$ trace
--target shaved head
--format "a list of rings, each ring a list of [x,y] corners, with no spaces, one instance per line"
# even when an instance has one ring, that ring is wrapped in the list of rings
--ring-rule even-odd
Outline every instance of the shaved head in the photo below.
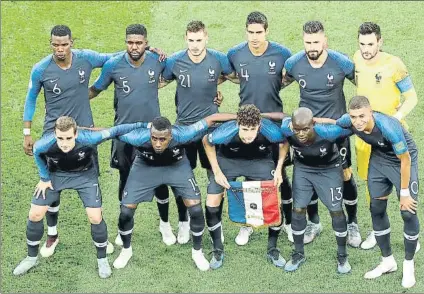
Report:
[[[301,107],[299,108],[293,112],[292,118],[292,122],[298,125],[308,125],[313,123],[313,115],[312,111],[309,108]]]
[[[292,125],[294,133],[300,142],[304,144],[314,140],[315,134],[313,129],[314,125],[313,118],[313,114],[311,110],[305,107],[301,107],[294,111],[292,117]]]

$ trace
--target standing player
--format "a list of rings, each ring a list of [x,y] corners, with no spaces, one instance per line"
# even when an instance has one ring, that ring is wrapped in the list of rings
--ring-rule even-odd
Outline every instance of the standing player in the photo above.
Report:
[[[113,81],[115,88],[114,97],[115,119],[115,125],[140,121],[151,121],[156,117],[160,116],[160,112],[158,96],[158,88],[160,80],[160,76],[164,70],[165,62],[160,62],[159,55],[146,51],[148,44],[146,28],[140,24],[131,24],[126,29],[126,52],[120,54],[111,59],[105,64],[99,77],[89,89],[90,99],[96,97],[100,92],[106,90]],[[121,203],[123,190],[127,181],[131,165],[136,155],[136,148],[115,138],[112,142],[110,167],[118,169],[120,175],[118,196]],[[168,221],[169,193],[167,186],[163,185],[157,188],[155,192],[160,216],[159,230],[162,235],[163,242],[167,245],[171,245],[176,242],[176,238]],[[186,243],[189,239],[189,232],[188,221],[179,226],[178,239],[179,243]],[[183,217],[186,218],[186,209],[182,202],[176,201],[180,211],[184,210]],[[122,241],[118,233],[115,243],[122,246]]]
[[[166,84],[175,79],[177,83],[175,98],[177,110],[177,125],[187,125],[192,124],[210,115],[218,112],[218,104],[222,101],[217,101],[217,85],[223,81],[225,76],[229,75],[233,72],[226,55],[218,51],[206,48],[208,40],[208,34],[204,23],[200,21],[191,21],[187,26],[185,36],[185,40],[187,44],[187,49],[178,52],[169,57],[166,61],[166,66],[163,76]],[[202,168],[206,169],[208,175],[212,173],[211,168],[204,150],[201,139],[194,141],[185,146],[186,154],[190,162],[192,169],[195,169],[197,164],[197,158],[199,158]],[[176,198],[181,201],[181,197]],[[222,211],[222,203],[220,208]]]
[[[365,96],[356,96],[349,102],[349,113],[337,120],[337,124],[345,128],[349,128],[366,143],[371,145],[371,153],[369,162],[368,177],[367,183],[371,198],[371,213],[374,233],[382,254],[382,261],[376,268],[366,273],[364,277],[368,279],[374,279],[385,273],[397,271],[397,264],[392,253],[390,241],[390,225],[387,211],[388,197],[395,186],[400,204],[401,215],[404,223],[404,234],[405,258],[403,264],[403,271],[402,286],[408,288],[415,285],[414,258],[419,236],[419,221],[417,215],[417,206],[419,186],[418,167],[418,152],[414,141],[409,133],[404,129],[399,121],[392,117],[379,112],[373,112],[371,104]]]
[[[283,112],[283,105],[279,93],[282,87],[282,72],[284,64],[291,55],[290,50],[278,43],[267,41],[268,29],[268,21],[266,17],[263,13],[255,11],[249,14],[246,21],[246,28],[247,42],[244,42],[230,49],[227,55],[235,73],[228,77],[231,81],[240,85],[240,105],[253,104],[263,113],[272,112]],[[292,208],[291,187],[285,172],[283,169],[283,182],[281,186],[282,202],[282,208],[285,218],[285,222],[284,227],[288,235],[289,240],[293,241],[291,233],[291,212]],[[253,231],[251,227],[242,227],[235,241],[239,245],[246,245]],[[277,165],[278,157],[278,145],[273,146],[274,161]]]
[[[14,270],[14,275],[22,275],[37,264],[39,244],[44,232],[43,218],[51,204],[59,199],[62,190],[72,189],[77,191],[86,209],[87,215],[91,224],[91,233],[97,252],[97,259],[100,278],[108,278],[111,274],[111,269],[106,256],[107,238],[107,226],[102,217],[102,197],[98,179],[98,174],[94,160],[94,146],[111,137],[122,135],[144,125],[140,123],[122,125],[100,131],[78,130],[74,118],[63,116],[56,120],[54,127],[54,133],[45,134],[34,146],[34,158],[40,174],[40,179],[33,196],[26,232],[28,249],[28,255]]]
[[[33,67],[28,88],[26,99],[23,119],[24,123],[24,150],[27,155],[32,155],[33,140],[31,136],[31,125],[36,107],[36,101],[41,88],[44,88],[45,106],[45,115],[43,135],[53,131],[55,122],[57,118],[63,115],[69,116],[75,119],[78,125],[84,127],[93,127],[93,118],[88,97],[88,85],[91,73],[94,68],[102,67],[105,62],[114,55],[110,54],[100,54],[91,50],[77,50],[71,49],[73,45],[71,30],[66,25],[58,25],[52,28],[50,43],[53,53],[43,59]],[[46,216],[48,227],[48,236],[47,240],[41,248],[40,253],[44,258],[52,255],[59,240],[56,226],[57,224],[60,200],[58,198],[57,202],[50,203]],[[113,252],[113,247],[110,243],[108,246],[108,252]],[[98,169],[98,163],[96,158],[95,163]],[[95,158],[97,153],[95,149]]]
[[[294,80],[298,82],[300,90],[300,107],[306,107],[313,111],[313,117],[320,117],[336,119],[346,113],[346,102],[343,87],[345,78],[354,81],[354,64],[343,54],[326,48],[327,40],[322,23],[318,21],[309,21],[303,25],[303,36],[304,50],[294,55],[288,59],[285,65],[284,82],[287,84]],[[349,138],[344,138],[337,142],[342,159],[344,179],[344,200],[348,221],[348,244],[354,247],[359,247],[361,239],[357,222],[357,188],[351,170],[351,155]],[[321,232],[322,228],[318,214],[318,197],[315,193],[312,202],[308,207],[309,222],[305,235],[305,244],[309,243]]]
[[[190,215],[190,227],[193,238],[192,258],[199,269],[204,271],[209,269],[209,263],[205,258],[202,251],[202,236],[204,228],[204,216],[200,201],[201,200],[200,191],[182,145],[194,140],[205,132],[211,124],[217,121],[225,121],[236,117],[231,114],[215,114],[205,118],[194,124],[187,126],[172,126],[168,119],[159,116],[153,120],[151,129],[136,130],[118,139],[137,147],[139,152],[133,164],[124,190],[118,226],[123,243],[123,248],[120,254],[113,264],[115,268],[124,268],[132,256],[131,238],[134,225],[134,214],[138,204],[142,202],[151,201],[156,188],[162,185],[169,185],[176,197],[182,197]]]
[[[293,196],[294,202],[292,227],[295,249],[290,260],[285,266],[285,270],[290,272],[297,270],[306,259],[304,252],[304,236],[307,224],[306,217],[306,208],[314,194],[318,196],[330,212],[333,229],[336,235],[338,272],[344,274],[350,272],[351,267],[347,259],[346,241],[347,231],[346,218],[342,208],[343,190],[343,178],[342,161],[339,155],[338,147],[336,143],[338,139],[349,137],[353,133],[338,126],[314,124],[312,111],[304,106],[293,112],[292,118],[284,118],[281,128],[282,132],[294,150],[293,189]]]
[[[284,142],[279,127],[269,120],[265,119],[261,120],[261,114],[258,108],[252,104],[247,104],[240,107],[237,116],[237,120],[228,122],[220,126],[203,139],[206,153],[211,164],[213,174],[209,174],[209,181],[206,208],[206,220],[213,242],[213,255],[209,267],[216,269],[222,266],[224,255],[224,249],[221,237],[221,217],[219,207],[224,195],[224,188],[230,189],[229,181],[234,181],[239,177],[245,177],[247,181],[262,181],[275,179],[275,184],[280,186],[282,179],[282,170],[284,160],[288,151],[288,144],[281,145],[277,167],[276,168],[272,156],[272,143]],[[280,227],[269,227],[268,234],[267,259],[277,267],[282,268],[286,263],[277,247],[277,243]],[[217,153],[215,145],[219,148]]]
[[[370,22],[365,22],[359,28],[358,33],[359,49],[355,54],[353,59],[355,64],[355,76],[357,88],[357,95],[365,96],[369,99],[372,109],[388,115],[392,115],[399,120],[405,125],[404,119],[414,108],[417,104],[417,96],[410,76],[405,65],[400,58],[381,51],[383,40],[381,34],[380,28],[377,24]],[[358,174],[361,179],[367,181],[368,163],[372,147],[357,137],[355,137],[355,144],[357,159]],[[376,245],[376,241],[373,231],[361,245],[361,248],[366,249],[372,248]],[[405,100],[401,104],[401,95]],[[367,199],[369,199],[369,195],[367,191]]]

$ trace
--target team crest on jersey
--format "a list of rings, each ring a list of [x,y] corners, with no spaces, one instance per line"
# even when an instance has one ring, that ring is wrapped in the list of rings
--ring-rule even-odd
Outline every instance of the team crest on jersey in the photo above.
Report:
[[[320,153],[321,151],[320,157],[325,157],[323,156],[327,155],[327,149],[323,147],[320,147]]]
[[[328,73],[327,76],[327,86],[329,87],[333,87],[334,85],[333,81],[334,77],[332,73]]]
[[[148,71],[149,78],[149,82],[148,83],[150,84],[156,82],[155,78],[154,74],[155,76],[155,74],[154,70],[150,69]]]
[[[178,148],[174,148],[173,150],[172,148],[173,154],[173,156],[176,156],[180,154],[180,150]]]
[[[78,160],[79,161],[83,159],[84,159],[85,155],[85,152],[84,151],[80,151],[78,154],[79,157]]]
[[[268,74],[273,75],[277,74],[276,73],[276,69],[275,71],[276,64],[275,62],[271,60],[270,62],[269,60],[268,66],[269,64],[269,69]]]
[[[78,69],[80,84],[84,83],[85,81],[85,71],[81,68],[79,69]]]
[[[377,72],[375,76],[376,84],[380,84],[382,77],[381,73],[379,71],[378,74]]]
[[[215,82],[216,80],[215,75],[215,71],[214,69],[210,67],[208,70],[209,75],[208,80],[210,82]]]

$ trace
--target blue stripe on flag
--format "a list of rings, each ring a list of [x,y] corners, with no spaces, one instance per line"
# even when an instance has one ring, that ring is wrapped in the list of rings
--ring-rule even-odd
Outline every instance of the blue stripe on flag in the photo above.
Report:
[[[246,223],[246,216],[245,218],[246,213],[244,205],[244,199],[242,186],[242,182],[239,182],[235,181],[233,182],[229,182],[231,188],[227,190],[228,205],[232,208],[230,209],[229,207],[229,215],[230,219],[234,222],[242,223]]]

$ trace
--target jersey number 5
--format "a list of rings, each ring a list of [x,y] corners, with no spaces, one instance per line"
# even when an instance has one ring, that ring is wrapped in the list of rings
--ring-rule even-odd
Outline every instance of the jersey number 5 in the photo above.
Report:
[[[130,93],[131,89],[128,85],[128,81],[123,81],[122,86],[123,92],[127,94]]]

